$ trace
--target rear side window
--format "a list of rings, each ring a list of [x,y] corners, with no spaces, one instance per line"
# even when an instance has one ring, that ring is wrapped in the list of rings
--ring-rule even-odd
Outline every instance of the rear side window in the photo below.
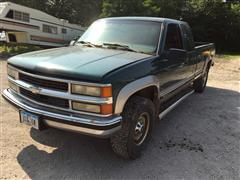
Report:
[[[194,48],[194,41],[192,33],[189,26],[186,24],[181,24],[181,27],[183,31],[183,36],[184,40],[185,48],[187,51],[192,51]]]
[[[169,24],[167,30],[167,32],[165,44],[165,48],[163,49],[168,50],[171,48],[179,49],[183,49],[183,46],[181,32],[179,26],[180,25],[174,24]]]

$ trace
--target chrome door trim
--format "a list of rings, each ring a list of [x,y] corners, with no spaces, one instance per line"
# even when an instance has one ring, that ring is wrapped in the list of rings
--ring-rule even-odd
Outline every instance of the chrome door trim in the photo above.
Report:
[[[182,80],[179,82],[175,84],[160,91],[160,97],[162,97],[172,92],[185,84],[191,81],[192,79],[193,81],[194,76],[191,76],[186,79]]]

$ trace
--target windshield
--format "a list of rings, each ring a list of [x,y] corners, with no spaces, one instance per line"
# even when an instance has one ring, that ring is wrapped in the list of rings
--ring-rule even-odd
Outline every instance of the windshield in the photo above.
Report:
[[[91,25],[88,29],[81,37],[77,42],[88,42],[96,45],[113,44],[123,45],[127,46],[133,50],[139,52],[148,53],[152,53],[156,52],[158,44],[160,32],[161,24],[160,22],[145,21],[137,20],[98,20]]]

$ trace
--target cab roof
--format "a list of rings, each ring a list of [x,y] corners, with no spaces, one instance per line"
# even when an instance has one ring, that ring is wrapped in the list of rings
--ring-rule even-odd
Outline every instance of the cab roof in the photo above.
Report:
[[[180,24],[185,23],[185,22],[173,19],[166,18],[154,17],[143,17],[133,16],[129,16],[127,17],[117,17],[103,18],[107,20],[107,19],[114,20],[138,20],[147,21],[162,22],[167,22]]]

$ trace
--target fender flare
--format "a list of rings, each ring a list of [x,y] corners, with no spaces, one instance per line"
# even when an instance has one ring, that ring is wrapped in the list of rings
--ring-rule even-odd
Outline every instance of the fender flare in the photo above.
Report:
[[[211,62],[211,66],[213,61],[212,59],[209,55],[206,59],[206,62],[204,66],[203,72],[205,72],[207,68],[209,63]]]
[[[117,99],[116,97],[115,112],[113,113],[117,114],[121,114],[128,99],[135,93],[141,90],[151,86],[155,86],[158,90],[158,99],[160,94],[159,92],[159,88],[160,84],[158,79],[156,76],[150,75],[143,78],[138,79],[128,84],[122,88],[118,94]]]

